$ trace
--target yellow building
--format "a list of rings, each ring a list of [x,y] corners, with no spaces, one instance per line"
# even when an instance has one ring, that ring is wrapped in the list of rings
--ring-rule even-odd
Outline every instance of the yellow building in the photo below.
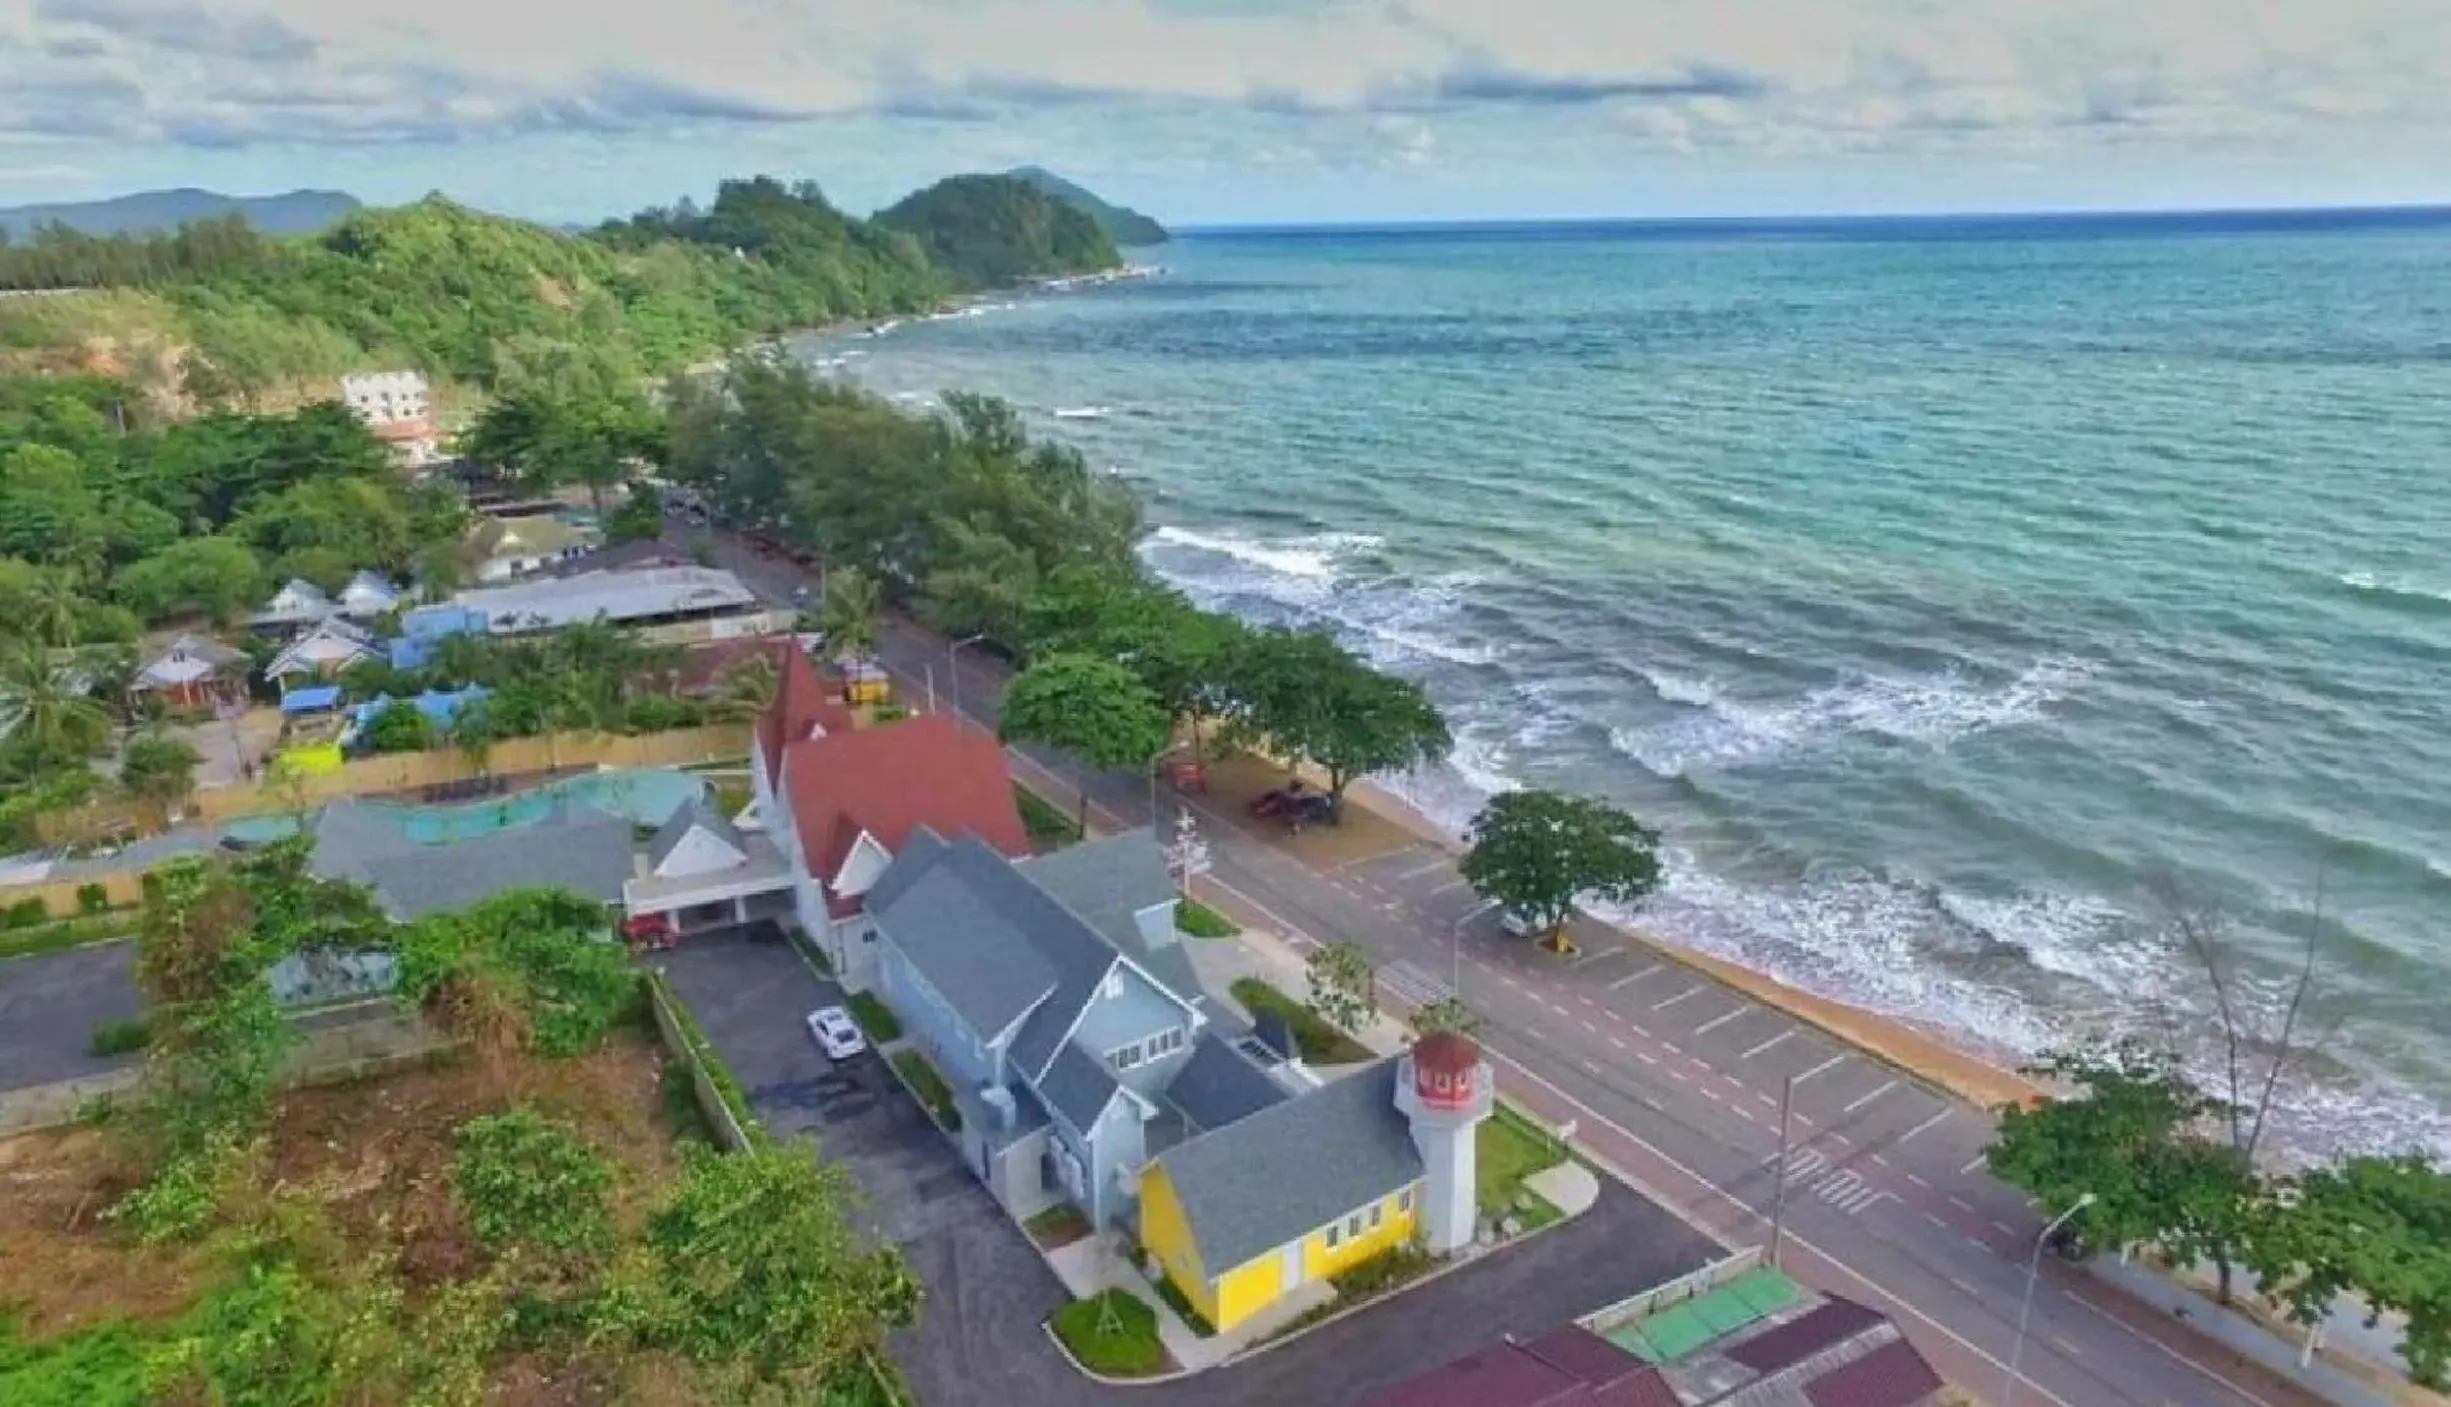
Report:
[[[1489,1112],[1488,1068],[1462,1037],[1433,1035],[1410,1052],[1199,1134],[1163,1152],[1143,1168],[1139,1180],[1140,1239],[1164,1275],[1214,1328],[1229,1330],[1285,1295],[1416,1239],[1443,1255],[1470,1241],[1473,1225],[1475,1124]]]

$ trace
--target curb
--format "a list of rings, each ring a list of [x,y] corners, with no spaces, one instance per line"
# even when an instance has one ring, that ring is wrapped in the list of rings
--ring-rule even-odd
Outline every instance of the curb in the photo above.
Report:
[[[1108,1386],[1123,1388],[1156,1387],[1178,1382],[1225,1365],[1234,1359],[1223,1360],[1207,1369],[1185,1369],[1178,1367],[1172,1371],[1136,1377],[1120,1377],[1099,1373],[1083,1364],[1053,1328],[1052,1316],[1039,1322],[1039,1327],[1065,1363],[1084,1378]]]

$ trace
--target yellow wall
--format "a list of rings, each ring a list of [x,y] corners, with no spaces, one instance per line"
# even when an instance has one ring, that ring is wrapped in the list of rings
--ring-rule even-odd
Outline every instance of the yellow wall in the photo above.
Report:
[[[1376,1204],[1381,1219],[1376,1229],[1369,1226],[1370,1207],[1358,1208],[1365,1220],[1361,1236],[1341,1236],[1335,1248],[1328,1247],[1325,1227],[1305,1238],[1303,1248],[1305,1279],[1321,1279],[1405,1243],[1412,1235],[1419,1200],[1415,1191],[1415,1210],[1398,1211],[1396,1193],[1379,1200]]]
[[[1159,1262],[1166,1275],[1212,1325],[1222,1328],[1215,1291],[1205,1274],[1186,1217],[1162,1167],[1152,1162],[1142,1172],[1140,1191],[1140,1233],[1143,1246]]]
[[[1218,1313],[1211,1323],[1220,1330],[1230,1329],[1280,1297],[1283,1292],[1282,1272],[1279,1252],[1273,1251],[1266,1256],[1253,1260],[1220,1278],[1217,1300]]]

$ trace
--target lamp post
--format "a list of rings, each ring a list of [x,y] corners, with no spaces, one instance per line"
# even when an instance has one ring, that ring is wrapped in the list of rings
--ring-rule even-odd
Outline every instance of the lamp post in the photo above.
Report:
[[[949,675],[949,687],[953,714],[958,728],[965,726],[960,699],[960,686],[957,655],[960,649],[983,641],[988,637],[984,634],[975,634],[950,643],[948,647]]]
[[[2041,1255],[2052,1234],[2068,1221],[2097,1200],[2095,1194],[2086,1191],[2066,1210],[2046,1224],[2038,1234],[2031,1254],[2016,1335],[2007,1369],[2001,1407],[2012,1407],[2016,1393],[2022,1349],[2027,1333]]]

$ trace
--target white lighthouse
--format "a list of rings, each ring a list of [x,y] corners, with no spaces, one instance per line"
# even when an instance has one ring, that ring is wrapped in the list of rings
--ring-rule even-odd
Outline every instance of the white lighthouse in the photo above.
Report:
[[[1473,1040],[1452,1031],[1428,1034],[1401,1057],[1396,1075],[1396,1103],[1409,1122],[1411,1137],[1426,1167],[1420,1218],[1428,1251],[1446,1256],[1472,1242],[1476,1227],[1477,1125],[1490,1114],[1494,1095],[1492,1072]]]

